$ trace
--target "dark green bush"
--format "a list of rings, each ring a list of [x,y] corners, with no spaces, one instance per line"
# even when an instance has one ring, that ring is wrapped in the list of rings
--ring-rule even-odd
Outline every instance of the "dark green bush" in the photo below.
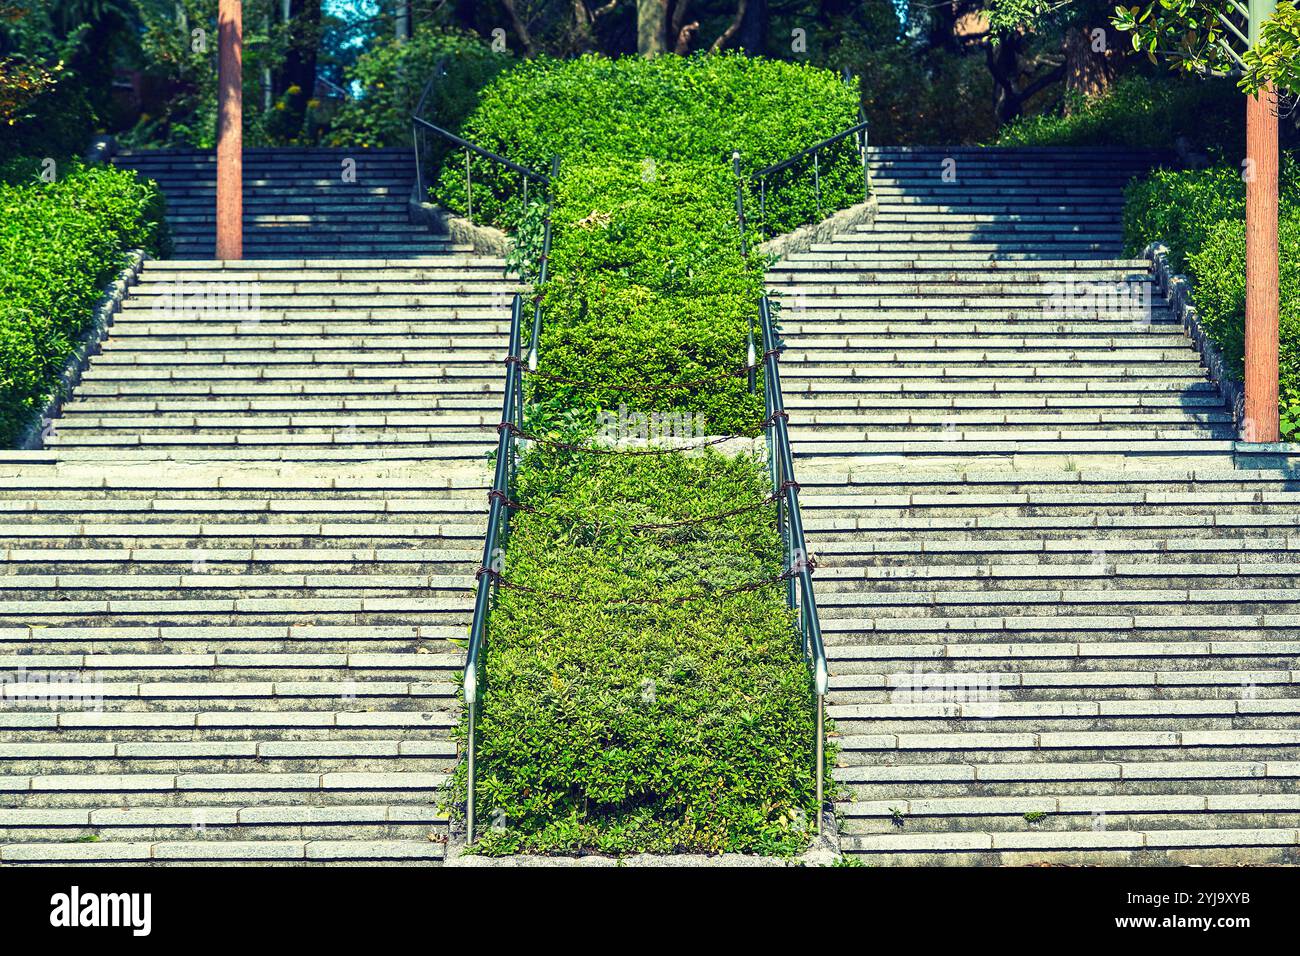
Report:
[[[668,532],[636,531],[633,524],[677,521],[761,500],[769,490],[754,460],[716,455],[594,459],[541,450],[526,456],[516,495],[540,513],[519,513],[512,526],[504,575],[540,590],[578,596],[569,600],[503,589],[493,611],[486,669],[487,699],[479,727],[479,813],[497,822],[480,843],[485,852],[797,852],[805,847],[816,820],[813,696],[780,584],[729,596],[709,596],[781,573],[781,556],[768,508]],[[635,604],[647,598],[702,598],[685,603]]]
[[[1225,164],[1202,170],[1158,171],[1146,180],[1135,181],[1127,187],[1124,217],[1126,251],[1138,256],[1149,242],[1161,240],[1169,247],[1171,265],[1191,278],[1200,318],[1208,334],[1240,374],[1243,362],[1245,307],[1245,186],[1240,168]],[[1296,305],[1300,290],[1300,167],[1292,156],[1284,154],[1280,190],[1280,267],[1281,271],[1280,380],[1284,438],[1297,438],[1296,418],[1300,403],[1300,312]]]
[[[9,447],[51,393],[59,373],[79,334],[86,329],[104,287],[125,264],[125,251],[138,246],[156,254],[166,243],[161,195],[153,184],[138,181],[133,173],[108,167],[87,167],[71,163],[52,184],[39,181],[39,160],[16,160],[0,168],[0,439]]]
[[[1001,129],[995,142],[1002,146],[1107,146],[1171,150],[1181,136],[1190,147],[1201,149],[1221,148],[1224,144],[1244,141],[1244,101],[1234,82],[1228,79],[1202,80],[1191,78],[1137,76],[1122,79],[1106,94],[1092,99],[1066,94],[1065,108],[1019,118]]]
[[[376,44],[364,53],[347,72],[347,81],[359,83],[362,95],[345,103],[333,119],[330,138],[333,145],[370,147],[411,146],[411,117],[423,90],[440,63],[445,64],[446,75],[431,84],[422,112],[428,120],[455,132],[477,104],[480,89],[514,61],[508,54],[496,53],[476,38],[451,32],[421,31],[402,43],[394,39]]]

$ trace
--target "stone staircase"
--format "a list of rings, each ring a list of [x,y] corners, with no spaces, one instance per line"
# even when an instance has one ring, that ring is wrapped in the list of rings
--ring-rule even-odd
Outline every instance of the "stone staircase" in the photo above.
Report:
[[[265,148],[244,150],[243,176],[244,258],[378,258],[407,257],[465,249],[409,220],[408,204],[415,181],[413,153],[404,149]],[[215,243],[216,158],[212,150],[171,149],[120,152],[113,160],[115,165],[136,170],[142,177],[156,181],[166,196],[169,222],[175,240],[175,258],[213,258]]]
[[[343,205],[317,217],[304,232],[278,232],[257,251],[284,257],[235,262],[181,259],[148,263],[41,450],[0,457],[0,863],[426,864],[442,860],[448,835],[441,791],[456,763],[457,687],[486,513],[487,451],[493,444],[512,291],[502,263],[423,237],[399,259],[396,245],[359,252],[351,239],[317,249],[318,236],[388,232],[348,227],[352,211]],[[290,209],[299,171],[313,169],[275,156],[262,165],[288,183],[263,204],[269,217]],[[171,167],[172,156],[136,155],[138,166]]]
[[[829,713],[837,725],[844,846],[872,864],[1300,862],[1300,481],[1282,448],[1261,456],[1236,443],[1231,416],[1164,301],[1141,288],[1148,263],[1120,258],[1120,189],[1150,158],[1106,151],[877,149],[871,155],[879,212],[875,222],[786,258],[771,273],[787,347],[781,363],[810,546],[818,561],[818,599],[833,672]],[[956,182],[944,182],[945,160],[955,160]]]

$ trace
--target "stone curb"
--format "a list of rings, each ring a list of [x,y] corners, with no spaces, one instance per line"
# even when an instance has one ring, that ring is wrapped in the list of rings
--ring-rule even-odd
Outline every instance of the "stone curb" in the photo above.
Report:
[[[510,239],[506,233],[494,227],[484,226],[423,200],[417,183],[413,188],[408,205],[411,222],[425,225],[438,232],[446,232],[454,243],[466,243],[472,245],[475,252],[479,254],[504,257],[509,254],[511,247]]]
[[[821,221],[802,226],[789,233],[771,238],[757,245],[754,250],[761,254],[779,258],[797,253],[808,252],[813,244],[828,242],[838,233],[853,230],[856,226],[874,222],[878,211],[878,201],[873,194],[866,201],[836,212]]]
[[[1168,300],[1172,311],[1180,320],[1199,353],[1211,379],[1231,409],[1239,434],[1244,418],[1244,384],[1229,367],[1220,350],[1202,327],[1195,304],[1190,280],[1186,276],[1174,274],[1170,265],[1168,247],[1157,240],[1146,247],[1142,255],[1150,260],[1153,275],[1158,287]]]
[[[532,854],[518,854],[501,857],[488,857],[466,852],[464,823],[452,824],[443,865],[450,867],[493,868],[546,868],[553,867],[616,868],[620,867],[653,868],[695,867],[702,868],[776,868],[833,866],[843,857],[836,815],[826,810],[823,820],[823,834],[802,854],[788,858],[735,853],[715,854],[637,854],[624,857],[616,857],[593,854],[582,856],[552,856]]]
[[[62,406],[79,382],[91,356],[97,352],[102,341],[106,338],[114,316],[121,308],[121,304],[136,281],[146,258],[143,249],[132,249],[127,252],[127,265],[109,285],[101,298],[95,305],[91,323],[81,335],[65,362],[53,394],[28,426],[19,439],[16,447],[21,450],[41,450],[43,446],[42,436],[45,427],[58,416]]]

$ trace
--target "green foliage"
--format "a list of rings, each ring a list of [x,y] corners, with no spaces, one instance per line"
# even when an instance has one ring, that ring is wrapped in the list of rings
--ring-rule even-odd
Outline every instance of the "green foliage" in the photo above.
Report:
[[[1181,136],[1191,146],[1203,149],[1240,142],[1244,133],[1244,113],[1241,96],[1230,81],[1144,77],[1139,75],[1122,79],[1104,95],[1089,98],[1069,92],[1061,110],[1020,117],[1000,130],[996,144],[1003,146],[1107,146],[1166,149]]]
[[[735,184],[727,165],[700,163],[642,163],[608,160],[602,166],[570,167],[557,186],[550,282],[545,293],[541,357],[544,372],[596,385],[592,389],[541,381],[534,397],[593,412],[625,404],[639,410],[686,409],[704,414],[711,435],[752,431],[762,414],[761,397],[748,395],[745,377],[729,377],[713,384],[663,388],[675,382],[693,383],[745,365],[747,331],[762,290],[761,272],[741,256],[730,194]],[[618,386],[651,386],[658,390],[643,396]]]
[[[446,75],[434,80],[422,111],[426,119],[455,132],[477,104],[480,89],[514,61],[508,54],[496,53],[475,37],[451,32],[426,31],[417,33],[404,43],[391,39],[379,42],[361,55],[347,74],[348,81],[359,83],[363,95],[345,104],[335,118],[330,137],[335,146],[410,146],[411,136],[411,116],[425,87],[440,63],[445,66]]]
[[[1300,12],[1293,1],[1283,0],[1277,7],[1275,14],[1264,23],[1261,32],[1260,43],[1246,52],[1243,58],[1248,69],[1241,85],[1252,93],[1271,80],[1281,89],[1294,94],[1300,93]]]
[[[559,154],[562,176],[569,165],[597,167],[606,159],[697,162],[726,167],[734,150],[740,152],[745,169],[755,170],[781,160],[856,123],[859,91],[832,72],[800,64],[734,55],[610,59],[591,55],[567,62],[538,57],[500,75],[483,91],[479,105],[463,126],[465,138],[540,172]],[[472,162],[475,219],[509,227],[517,216],[518,176],[482,160]],[[849,140],[821,159],[823,211],[832,211],[862,199],[861,167],[854,144]],[[767,233],[776,234],[817,217],[810,164],[805,164],[794,174],[787,174],[780,194],[769,197]],[[446,167],[434,192],[435,200],[451,209],[466,209],[464,167],[457,162]]]
[[[1132,34],[1133,49],[1145,53],[1153,62],[1159,57],[1167,57],[1174,67],[1189,72],[1213,71],[1234,72],[1238,65],[1227,49],[1235,50],[1238,55],[1246,54],[1245,44],[1228,29],[1218,14],[1233,15],[1232,5],[1219,0],[1152,0],[1144,5],[1116,6],[1113,22],[1117,30]],[[1300,93],[1295,55],[1300,46],[1300,17],[1292,2],[1283,1],[1262,28],[1259,46],[1246,57],[1247,69],[1239,82],[1244,90],[1253,92],[1266,82],[1274,81],[1282,91]],[[1244,18],[1236,17],[1237,26],[1244,32]]]
[[[1202,326],[1233,367],[1241,373],[1244,351],[1245,287],[1245,187],[1240,170],[1228,164],[1201,170],[1156,172],[1150,179],[1134,182],[1127,188],[1124,217],[1125,243],[1128,254],[1139,254],[1148,242],[1161,240],[1169,247],[1171,267],[1186,272],[1191,280]],[[1297,439],[1296,419],[1300,417],[1300,167],[1292,156],[1284,154],[1280,188],[1280,385],[1283,413],[1283,436]]]
[[[39,160],[17,160],[0,168],[0,441],[10,446],[32,415],[50,395],[58,375],[79,334],[88,326],[104,286],[125,264],[125,251],[136,246],[158,254],[166,245],[161,196],[153,184],[138,181],[134,174],[109,167],[84,167],[74,163],[53,184],[39,181]]]
[[[782,563],[768,508],[667,532],[637,531],[635,524],[668,522],[726,510],[764,498],[768,490],[756,461],[713,454],[600,459],[539,450],[527,455],[515,495],[538,512],[518,514],[513,521],[504,575],[531,588],[580,596],[572,601],[502,589],[493,610],[486,668],[487,702],[479,722],[479,815],[499,822],[480,841],[484,852],[800,852],[816,824],[813,695],[780,584],[724,597],[718,593],[781,573]],[[650,596],[680,603],[633,603]]]

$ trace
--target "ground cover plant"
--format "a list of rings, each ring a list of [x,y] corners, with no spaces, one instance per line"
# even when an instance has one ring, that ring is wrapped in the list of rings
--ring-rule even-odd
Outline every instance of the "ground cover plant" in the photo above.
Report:
[[[60,173],[52,183],[40,180],[40,160],[14,160],[0,168],[0,440],[10,447],[51,394],[66,358],[93,317],[93,308],[108,282],[124,267],[127,249],[142,248],[158,255],[166,245],[161,195],[153,184],[138,181],[134,173],[103,166],[88,167],[72,162],[54,168]]]
[[[526,508],[516,514],[491,622],[485,665],[486,694],[479,734],[479,819],[493,822],[480,845],[486,852],[797,852],[815,827],[815,717],[809,680],[780,582],[783,560],[765,468],[757,459],[714,454],[594,455],[541,445],[522,458],[514,495]],[[466,138],[540,170],[557,154],[550,279],[543,293],[539,373],[529,379],[528,431],[590,445],[600,417],[654,412],[686,415],[698,437],[760,432],[763,398],[747,389],[747,336],[762,290],[762,258],[742,256],[734,204],[733,148],[748,170],[774,162],[857,122],[857,92],[832,73],[738,56],[530,62],[497,77],[461,129]],[[523,219],[516,181],[485,166],[475,170],[474,216],[509,227]],[[823,210],[862,200],[861,161],[851,140],[821,161]],[[768,199],[769,225],[779,231],[817,217],[810,169],[799,169]],[[447,167],[433,193],[442,203],[466,209],[460,162]],[[744,507],[743,513],[652,533],[633,527],[716,515]]]
[[[545,510],[516,516],[506,556],[506,578],[565,598],[502,589],[492,614],[486,698],[480,729],[479,813],[492,822],[481,846],[488,852],[796,852],[805,846],[815,817],[813,703],[810,685],[779,584],[728,596],[727,590],[781,574],[782,560],[768,508],[667,531],[636,530],[639,524],[662,524],[762,501],[770,490],[754,460],[716,455],[602,459],[540,449],[528,455],[516,493],[522,503]]]

